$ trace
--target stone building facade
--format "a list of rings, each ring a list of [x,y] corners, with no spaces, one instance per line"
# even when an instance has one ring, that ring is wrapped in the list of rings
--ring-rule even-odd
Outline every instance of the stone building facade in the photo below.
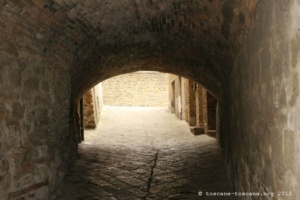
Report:
[[[168,81],[169,79],[169,110],[173,113],[180,119],[187,121],[190,126],[192,127],[191,130],[194,134],[198,134],[205,133],[211,136],[216,137],[217,129],[217,124],[218,112],[217,108],[218,104],[217,99],[210,93],[201,85],[193,81],[173,74],[169,74]]]
[[[168,76],[166,73],[162,73],[153,71],[141,71],[139,72],[131,73],[118,76],[111,78],[107,80],[103,81],[103,101],[105,105],[126,106],[164,107],[168,107]]]
[[[86,92],[83,96],[83,124],[84,128],[89,129],[97,128],[96,127],[100,119],[101,112],[103,105],[126,106],[134,106],[157,107],[167,107],[168,103],[168,75],[165,73],[161,73],[153,71],[147,72],[144,71],[140,72],[131,73],[113,77],[98,84]]]

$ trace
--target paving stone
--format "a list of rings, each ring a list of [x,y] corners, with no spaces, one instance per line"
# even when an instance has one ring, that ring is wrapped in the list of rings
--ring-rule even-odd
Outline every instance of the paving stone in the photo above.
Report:
[[[102,119],[97,130],[92,130],[86,131],[86,140],[79,146],[79,158],[71,171],[70,175],[66,177],[61,200],[70,199],[171,199],[199,199],[198,192],[203,191],[211,192],[218,191],[222,192],[233,191],[227,178],[224,162],[221,154],[217,147],[217,143],[215,139],[205,135],[195,136],[189,132],[189,128],[186,122],[178,120],[174,115],[170,114],[166,108],[105,107],[102,113]],[[206,197],[201,197],[201,199],[206,199]],[[222,199],[228,199],[223,196]]]

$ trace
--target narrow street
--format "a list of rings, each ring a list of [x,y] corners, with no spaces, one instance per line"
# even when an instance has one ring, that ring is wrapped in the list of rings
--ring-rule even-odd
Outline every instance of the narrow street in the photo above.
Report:
[[[99,124],[97,130],[87,130],[85,133],[85,141],[79,145],[79,158],[66,179],[63,190],[63,200],[80,199],[94,200],[99,199],[174,199],[234,199],[234,197],[206,197],[204,192],[227,192],[231,191],[230,183],[227,178],[227,174],[224,162],[222,156],[217,147],[215,139],[205,135],[195,136],[189,131],[189,127],[186,122],[178,119],[165,108],[109,107],[104,107],[101,119]],[[204,195],[200,197],[198,194],[201,191]]]

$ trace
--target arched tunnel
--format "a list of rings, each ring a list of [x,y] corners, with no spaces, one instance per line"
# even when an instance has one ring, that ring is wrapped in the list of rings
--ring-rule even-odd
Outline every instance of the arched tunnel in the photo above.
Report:
[[[277,199],[300,199],[299,188],[300,172],[300,100],[299,95],[300,81],[300,0],[275,1],[243,0],[127,0],[119,1],[97,0],[0,0],[0,174],[0,199],[53,199],[60,194],[63,180],[76,158],[78,145],[74,109],[79,98],[90,88],[100,82],[117,75],[141,70],[173,73],[190,79],[202,85],[220,101],[220,128],[218,141],[224,155],[234,189],[240,192],[274,192]],[[259,199],[265,199],[262,195]]]

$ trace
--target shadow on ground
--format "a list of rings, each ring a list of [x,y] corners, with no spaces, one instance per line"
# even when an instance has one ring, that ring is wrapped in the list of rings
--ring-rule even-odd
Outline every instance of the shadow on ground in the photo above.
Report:
[[[204,192],[227,192],[232,191],[228,180],[224,162],[221,154],[217,147],[217,143],[215,139],[205,135],[197,136],[192,135],[186,122],[179,120],[165,108],[142,108],[120,107],[105,107],[97,130],[86,131],[86,140],[79,147],[79,158],[67,177],[66,178],[61,199],[65,200],[78,199],[87,199],[91,200],[96,199],[145,199],[235,199],[232,197],[206,197]],[[204,196],[198,196],[199,191],[203,192]]]

